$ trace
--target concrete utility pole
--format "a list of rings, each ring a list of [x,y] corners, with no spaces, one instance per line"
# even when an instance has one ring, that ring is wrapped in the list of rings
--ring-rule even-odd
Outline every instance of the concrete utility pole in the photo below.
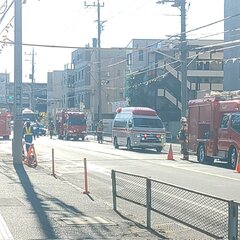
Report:
[[[32,65],[31,80],[31,101],[32,111],[35,111],[35,106],[34,102],[35,104],[34,93],[34,88],[35,82],[34,75],[35,71],[34,66],[35,62],[33,61],[35,61],[34,56],[35,56],[34,49],[33,47],[32,54]]]
[[[14,19],[15,25],[14,40],[14,127],[13,146],[12,152],[13,150],[13,160],[14,164],[22,164],[22,0],[15,0],[15,12]]]
[[[162,0],[157,2],[157,3],[161,3],[163,4],[167,2],[173,3],[172,7],[179,7],[181,12],[181,33],[180,42],[181,60],[181,97],[182,109],[181,114],[184,118],[186,116],[187,110],[188,93],[187,88],[187,50],[186,31],[186,0]]]
[[[29,74],[29,79],[31,79],[31,85],[30,83],[31,88],[30,97],[31,98],[30,101],[30,107],[33,112],[35,109],[35,101],[34,97],[35,77],[35,55],[34,48],[33,48],[31,53],[24,53],[27,55],[31,55],[31,60],[27,60],[27,61],[31,61],[31,74]]]
[[[104,2],[101,6],[99,1],[100,0],[98,0],[96,5],[95,3],[90,5],[86,4],[86,2],[84,2],[84,5],[87,7],[97,7],[97,14],[98,20],[97,18],[98,26],[98,61],[98,120],[102,119],[102,89],[101,72],[101,31],[102,29],[100,17],[100,7],[104,7]]]

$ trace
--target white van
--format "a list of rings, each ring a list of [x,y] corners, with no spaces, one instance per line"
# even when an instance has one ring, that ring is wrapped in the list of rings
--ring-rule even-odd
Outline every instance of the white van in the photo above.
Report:
[[[119,108],[116,110],[117,114],[113,122],[112,134],[112,138],[113,144],[115,148],[119,148],[119,146],[126,146],[129,151],[133,148],[156,148],[157,152],[161,152],[165,144],[166,140],[166,134],[164,126],[162,121],[157,114],[156,111],[150,108],[142,107],[125,107],[123,108]]]

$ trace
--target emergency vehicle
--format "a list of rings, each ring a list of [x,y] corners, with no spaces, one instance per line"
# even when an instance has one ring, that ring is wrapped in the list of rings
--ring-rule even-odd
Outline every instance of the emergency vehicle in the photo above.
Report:
[[[86,134],[87,125],[86,124],[86,116],[84,112],[80,112],[79,110],[75,109],[65,109],[58,111],[56,114],[56,131],[59,139],[65,139],[67,140],[73,138],[74,140],[78,140],[80,138],[84,141]]]
[[[0,109],[0,137],[1,137],[5,140],[9,140],[11,133],[11,115],[9,111],[6,110],[8,109]]]
[[[201,99],[189,100],[188,125],[188,133],[189,151],[197,154],[197,158],[200,163],[207,163],[212,164],[215,159],[228,162],[230,168],[235,169],[239,157],[240,145],[240,92],[226,92],[221,93],[213,93],[206,97]]]
[[[126,146],[128,150],[135,148],[156,148],[157,152],[161,152],[165,144],[166,140],[166,134],[164,126],[162,121],[158,115],[157,115],[156,111],[150,108],[142,107],[126,107],[122,108],[118,108],[116,111],[117,113],[113,122],[112,135],[113,143],[115,148],[119,148],[119,146]]]

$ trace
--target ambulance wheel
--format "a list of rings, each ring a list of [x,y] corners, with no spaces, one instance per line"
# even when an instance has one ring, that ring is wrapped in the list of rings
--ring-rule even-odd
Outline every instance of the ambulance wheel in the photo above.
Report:
[[[233,147],[229,150],[228,159],[228,164],[231,169],[235,169],[236,167],[238,156],[237,152],[235,147]]]
[[[114,148],[117,149],[119,148],[118,141],[117,143],[117,138],[115,136],[114,141]]]
[[[198,146],[197,157],[198,162],[203,164],[206,163],[206,156],[204,144],[201,144]]]
[[[131,141],[128,137],[127,142],[127,149],[128,151],[132,150]]]

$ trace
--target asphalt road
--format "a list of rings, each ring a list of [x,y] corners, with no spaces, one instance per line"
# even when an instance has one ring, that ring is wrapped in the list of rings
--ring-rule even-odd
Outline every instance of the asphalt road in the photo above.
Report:
[[[50,170],[51,170],[52,148],[54,152],[55,166],[55,170],[58,175],[68,177],[73,179],[77,179],[78,173],[83,171],[83,159],[86,158],[88,171],[89,175],[95,175],[99,178],[110,183],[110,174],[112,169],[153,178],[154,179],[177,185],[182,187],[223,198],[240,202],[240,195],[238,191],[239,188],[240,176],[236,171],[226,168],[226,164],[222,163],[216,163],[212,166],[199,164],[196,160],[196,156],[191,156],[189,161],[180,160],[181,157],[179,144],[172,144],[173,154],[174,160],[167,160],[167,155],[169,148],[169,144],[167,144],[163,152],[159,154],[154,150],[139,150],[127,151],[126,148],[115,149],[110,142],[104,142],[104,144],[98,144],[93,137],[89,136],[86,141],[69,141],[59,140],[56,138],[50,139],[47,137],[40,137],[35,142],[35,146],[38,157],[39,165]],[[95,187],[90,185],[89,187]]]
[[[189,161],[180,160],[181,157],[179,144],[172,144],[173,154],[174,160],[167,160],[167,156],[169,148],[168,143],[162,153],[157,153],[154,149],[146,150],[137,150],[129,151],[125,148],[115,149],[110,141],[106,141],[102,144],[98,144],[95,138],[90,136],[84,141],[71,141],[58,140],[55,136],[52,140],[45,136],[36,139],[34,143],[38,159],[38,168],[42,168],[48,172],[52,172],[52,159],[54,159],[56,176],[60,178],[77,188],[84,189],[86,186],[83,178],[84,166],[84,158],[87,162],[88,189],[90,193],[97,197],[106,204],[112,207],[112,197],[111,174],[112,169],[133,174],[139,175],[175,185],[229,200],[240,202],[240,195],[238,192],[240,176],[237,172],[226,168],[226,164],[220,163],[216,163],[212,166],[199,164],[196,160],[196,156],[191,156]],[[11,153],[11,141],[0,141],[1,150],[7,153]],[[145,225],[146,217],[143,216],[144,211],[140,210],[135,210],[135,214],[142,220],[141,224]],[[131,217],[130,211],[132,207],[128,204],[123,205],[127,215]],[[193,239],[203,239],[197,237]]]

